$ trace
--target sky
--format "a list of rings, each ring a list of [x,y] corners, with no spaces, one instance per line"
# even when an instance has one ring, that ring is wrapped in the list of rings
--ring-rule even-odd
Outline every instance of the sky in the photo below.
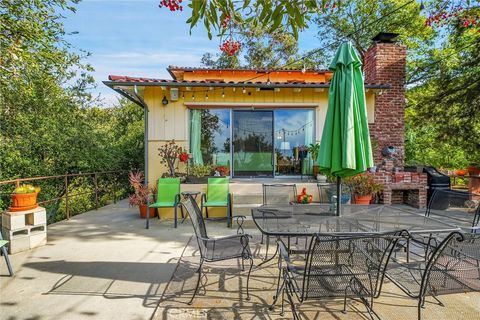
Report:
[[[73,50],[83,50],[92,54],[84,61],[91,64],[95,70],[93,74],[96,82],[96,87],[91,93],[101,96],[105,104],[116,102],[119,95],[104,85],[102,81],[107,80],[109,75],[123,75],[171,79],[166,69],[169,65],[184,66],[200,66],[201,57],[206,52],[219,53],[219,38],[209,40],[203,25],[195,28],[190,36],[189,26],[185,22],[189,16],[188,11],[178,12],[171,12],[167,9],[158,7],[158,0],[84,0],[76,6],[76,13],[64,12],[65,19],[64,24],[67,35],[66,40],[73,45]],[[299,47],[301,52],[317,48],[316,30],[312,28],[301,33],[299,39]]]

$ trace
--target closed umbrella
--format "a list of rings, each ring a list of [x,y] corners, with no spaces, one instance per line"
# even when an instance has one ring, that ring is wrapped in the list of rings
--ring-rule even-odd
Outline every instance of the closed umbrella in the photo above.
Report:
[[[350,42],[346,42],[339,47],[329,68],[334,72],[329,89],[328,108],[321,141],[319,155],[317,162],[322,171],[337,177],[337,215],[340,215],[341,195],[341,178],[351,176],[365,171],[373,165],[373,159],[367,119],[365,93],[361,59],[356,50]]]

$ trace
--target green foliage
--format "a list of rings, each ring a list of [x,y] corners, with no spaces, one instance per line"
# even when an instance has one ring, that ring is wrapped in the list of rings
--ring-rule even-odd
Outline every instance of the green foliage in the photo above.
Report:
[[[88,90],[94,82],[89,74],[93,69],[81,61],[89,54],[73,52],[64,38],[63,10],[75,11],[74,6],[78,1],[55,0],[39,1],[0,0],[0,146],[0,181],[25,177],[137,168],[143,166],[143,110],[127,100],[120,100],[117,106],[108,107],[97,107],[99,101],[93,100]],[[37,180],[42,190],[39,196],[39,201],[65,196],[63,179]],[[101,204],[105,197],[112,199],[113,192],[103,190],[112,189],[113,183],[117,183],[115,194],[119,196],[125,193],[127,182],[103,181],[99,182]],[[91,194],[71,198],[72,203],[68,209],[74,214],[92,206]],[[65,208],[64,201],[47,203],[51,222],[64,216]],[[93,188],[91,181],[77,180],[69,188],[68,192],[90,192]],[[1,210],[10,203],[9,196],[14,186],[0,186]]]
[[[210,165],[190,165],[186,167],[187,174],[188,176],[199,177],[210,176],[213,170],[213,167]]]
[[[313,143],[308,146],[308,152],[309,152],[311,157],[314,163],[317,160],[320,148],[320,144],[318,143],[313,144]]]

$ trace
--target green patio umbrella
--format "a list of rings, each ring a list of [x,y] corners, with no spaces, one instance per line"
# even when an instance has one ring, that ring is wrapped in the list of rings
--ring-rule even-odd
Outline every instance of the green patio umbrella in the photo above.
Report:
[[[329,68],[334,72],[329,89],[328,108],[321,141],[319,155],[317,162],[322,171],[337,177],[337,214],[340,214],[341,196],[341,178],[351,176],[365,171],[373,165],[373,159],[367,119],[365,93],[361,59],[356,50],[350,42],[346,42],[339,47]]]

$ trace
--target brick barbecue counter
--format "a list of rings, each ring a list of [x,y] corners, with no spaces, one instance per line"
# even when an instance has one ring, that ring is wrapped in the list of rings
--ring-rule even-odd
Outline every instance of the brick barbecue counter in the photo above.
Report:
[[[405,203],[418,208],[425,208],[427,204],[427,176],[425,173],[405,172],[400,172],[394,173],[383,171],[381,171],[374,174],[375,181],[383,185],[383,191],[380,201],[387,205],[396,204],[401,204]]]

